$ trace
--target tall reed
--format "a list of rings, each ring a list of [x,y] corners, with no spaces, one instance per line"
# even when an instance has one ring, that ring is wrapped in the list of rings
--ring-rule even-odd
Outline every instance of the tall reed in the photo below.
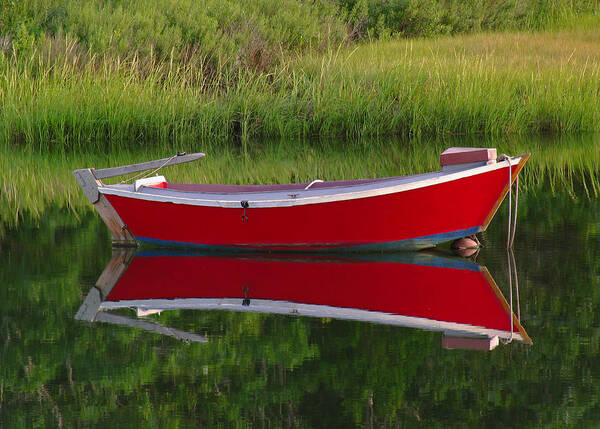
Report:
[[[63,40],[58,55],[35,51],[27,58],[0,55],[0,137],[3,145],[23,145],[44,150],[94,149],[103,150],[152,144],[156,146],[193,139],[219,139],[240,138],[246,142],[259,137],[345,137],[392,135],[423,137],[451,135],[478,135],[499,136],[553,133],[565,134],[600,131],[600,29],[553,33],[484,34],[428,39],[376,42],[351,49],[341,45],[324,53],[290,57],[268,73],[224,68],[209,77],[204,69],[207,65],[200,56],[186,63],[144,62],[137,56],[123,60],[76,51],[68,39]]]

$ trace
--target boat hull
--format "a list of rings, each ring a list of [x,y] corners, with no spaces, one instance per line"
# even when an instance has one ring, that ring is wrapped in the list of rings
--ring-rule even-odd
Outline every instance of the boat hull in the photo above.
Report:
[[[521,157],[517,165],[477,170],[474,174],[457,175],[457,179],[444,181],[430,179],[427,183],[388,193],[377,190],[370,195],[307,204],[271,206],[261,206],[251,201],[246,210],[240,205],[220,206],[161,199],[155,196],[110,194],[110,190],[100,189],[132,234],[140,241],[159,245],[225,249],[277,251],[355,251],[418,250],[463,237],[485,230],[509,189],[509,167],[512,173],[512,183],[528,157]],[[241,193],[240,200],[247,198]]]
[[[443,331],[447,337],[467,339],[499,337],[508,340],[532,342],[486,268],[469,260],[450,258],[426,252],[368,256],[318,255],[211,254],[160,250],[140,253],[136,256],[116,252],[99,280],[78,312],[76,319],[108,321],[104,311],[122,308],[137,308],[138,317],[167,310],[223,310],[334,318]]]

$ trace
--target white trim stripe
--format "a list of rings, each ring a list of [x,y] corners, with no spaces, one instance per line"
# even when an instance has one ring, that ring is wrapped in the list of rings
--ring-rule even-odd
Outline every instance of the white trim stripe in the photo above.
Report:
[[[131,185],[127,186],[119,185],[106,185],[99,188],[99,193],[149,201],[212,207],[239,208],[241,200],[248,201],[252,208],[288,207],[365,198],[392,194],[449,182],[509,167],[508,161],[502,161],[490,165],[449,172],[440,171],[421,175],[400,177],[378,182],[338,187],[288,191],[275,191],[251,193],[221,193],[189,192],[147,187],[143,187],[136,193]],[[520,162],[522,157],[516,157],[511,160],[512,165],[516,165]],[[290,197],[291,193],[297,197]]]
[[[181,299],[149,299],[113,301],[104,301],[100,306],[99,310],[112,310],[122,308],[139,308],[157,310],[222,310],[277,314],[316,317],[327,317],[339,319],[360,321],[422,329],[456,334],[471,335],[478,335],[491,337],[496,336],[506,339],[511,337],[511,332],[478,326],[389,313],[350,308],[343,308],[324,305],[306,304],[278,300],[252,299],[247,307],[242,304],[243,298],[185,298]],[[512,338],[523,342],[523,338],[519,332],[515,331]]]

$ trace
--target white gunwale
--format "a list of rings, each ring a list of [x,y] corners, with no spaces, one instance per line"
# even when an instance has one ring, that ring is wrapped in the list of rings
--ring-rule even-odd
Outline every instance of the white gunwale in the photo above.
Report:
[[[143,186],[136,192],[133,185],[102,185],[97,189],[101,194],[112,195],[150,201],[201,206],[232,208],[239,208],[241,199],[247,201],[252,208],[290,207],[380,196],[412,190],[453,181],[509,167],[509,160],[504,160],[492,164],[455,171],[439,171],[416,175],[387,178],[380,181],[361,184],[303,190],[283,191],[279,190],[271,191],[231,193],[215,193],[152,188]],[[519,165],[524,155],[510,158],[510,164],[514,169]]]
[[[324,305],[297,303],[288,301],[261,299],[251,299],[249,306],[242,305],[242,298],[181,298],[177,299],[145,299],[135,300],[105,301],[101,303],[99,310],[103,311],[124,308],[137,308],[157,310],[224,310],[246,312],[277,314],[296,316],[321,317],[348,320],[352,320],[444,332],[448,334],[460,334],[470,336],[483,336],[490,337],[497,336],[504,339],[510,338],[520,341],[525,341],[521,333],[517,331],[513,332],[494,329],[473,325],[390,313],[350,308],[343,308]]]

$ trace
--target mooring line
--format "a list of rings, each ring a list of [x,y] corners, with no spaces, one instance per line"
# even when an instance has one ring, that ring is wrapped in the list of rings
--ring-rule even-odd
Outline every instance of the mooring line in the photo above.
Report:
[[[510,254],[512,253],[511,249],[507,249],[507,263],[508,267],[509,289],[509,296],[510,308],[509,312],[510,322],[510,337],[502,340],[503,344],[507,344],[513,342],[514,332],[514,323],[513,300],[513,289],[512,285],[513,275],[513,266]]]
[[[507,237],[507,250],[512,248],[513,246],[516,233],[516,224],[518,209],[518,175],[516,176],[515,181],[515,196],[514,215],[513,217],[512,192],[512,158],[506,154],[502,154],[499,158],[504,159],[508,162],[509,169],[508,167],[509,174],[508,179],[508,192],[509,196],[508,201],[508,214]]]
[[[157,168],[147,173],[144,171],[136,175],[119,182],[119,184],[124,184],[129,182],[141,176],[142,179],[147,177],[157,172],[164,167],[171,161],[178,156],[180,156],[180,153],[176,153],[176,154],[165,160],[165,162]]]

